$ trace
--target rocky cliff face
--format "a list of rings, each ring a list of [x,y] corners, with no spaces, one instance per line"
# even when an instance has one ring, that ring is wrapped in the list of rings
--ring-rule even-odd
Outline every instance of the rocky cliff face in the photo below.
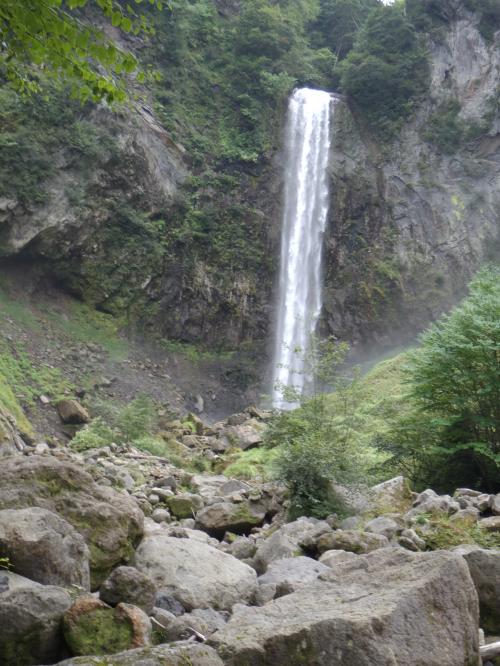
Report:
[[[57,169],[46,185],[47,195],[43,204],[27,206],[11,196],[0,199],[0,243],[3,256],[28,258],[61,284],[98,307],[140,321],[163,336],[213,346],[236,347],[246,342],[263,350],[270,336],[273,288],[277,265],[281,199],[280,128],[276,128],[274,143],[261,163],[236,170],[232,176],[237,185],[227,188],[205,182],[197,184],[190,154],[173,140],[148,107],[138,106],[118,116],[100,108],[91,112],[90,120],[113,138],[109,148],[85,168],[72,147],[60,146],[50,157]],[[461,9],[444,34],[430,41],[431,90],[393,144],[385,146],[367,131],[360,114],[343,99],[338,103],[331,159],[331,212],[325,252],[325,296],[322,329],[363,348],[391,345],[410,337],[460,297],[471,274],[484,261],[499,255],[500,125],[498,110],[499,35],[493,43],[487,43],[480,34],[475,16]],[[219,226],[237,222],[242,238],[234,234],[230,225],[216,262],[193,237],[182,238],[183,221],[193,212],[185,202],[187,192],[203,202],[205,212],[217,207]],[[455,120],[463,134],[455,148],[444,152],[427,133],[433,120],[450,100],[457,100],[461,108]],[[218,227],[207,235],[216,246]]]
[[[499,34],[493,43],[486,43],[478,30],[476,18],[463,10],[438,40],[429,41],[431,79],[430,92],[393,146],[382,145],[366,132],[358,113],[341,100],[337,106],[331,164],[331,206],[329,230],[326,245],[326,283],[323,328],[360,346],[390,345],[409,338],[458,299],[471,275],[483,261],[498,259],[500,210],[500,120],[498,113]],[[459,103],[457,118],[449,117],[462,131],[456,149],[440,150],[429,130],[432,122],[451,99]]]

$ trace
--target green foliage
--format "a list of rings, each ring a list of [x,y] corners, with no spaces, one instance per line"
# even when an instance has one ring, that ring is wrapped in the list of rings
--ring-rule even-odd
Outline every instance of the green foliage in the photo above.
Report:
[[[381,4],[379,0],[320,0],[320,13],[311,28],[317,32],[317,38],[320,44],[326,47],[340,59],[345,58],[352,48],[357,34],[367,17],[370,11]]]
[[[59,369],[43,364],[35,363],[21,344],[17,343],[14,350],[4,341],[0,339],[0,376],[4,377],[16,398],[20,403],[30,406],[34,405],[40,395],[46,395],[56,400],[66,398],[75,391],[72,383],[65,379]],[[8,397],[7,391],[3,394]]]
[[[407,374],[409,397],[414,406],[379,443],[382,449],[390,454],[392,463],[410,471],[410,476],[423,484],[448,491],[460,485],[494,491],[500,490],[500,371],[500,268],[491,267],[481,271],[471,283],[469,296],[449,314],[432,326],[421,338],[421,346],[410,358]]]
[[[71,447],[76,451],[81,452],[95,448],[102,448],[109,445],[115,441],[117,432],[107,425],[101,417],[96,417],[88,424],[78,431],[71,441]]]
[[[422,514],[420,523],[415,526],[416,531],[425,542],[427,550],[433,550],[450,549],[456,546],[467,544],[475,544],[483,548],[489,548],[496,549],[500,548],[500,533],[488,532],[480,527],[475,521],[464,519],[453,519],[453,516],[448,516],[441,514]]]
[[[78,160],[78,168],[84,172],[95,169],[96,163],[108,161],[117,151],[115,139],[106,128],[99,127],[79,115],[88,108],[68,99],[66,91],[60,91],[51,85],[47,97],[38,96],[27,98],[20,97],[8,87],[0,88],[0,196],[14,199],[28,207],[45,202],[47,198],[46,183],[54,173],[55,155],[63,146],[69,159]]]
[[[131,402],[121,411],[118,422],[118,427],[123,436],[129,441],[137,440],[150,434],[155,424],[156,416],[155,406],[152,400],[148,397],[143,395],[138,397]]]
[[[442,153],[453,154],[460,146],[464,135],[465,125],[459,118],[460,104],[457,99],[451,98],[440,105],[436,111],[430,117],[424,135],[424,139],[436,146]]]
[[[47,0],[41,3],[37,0],[3,0],[0,4],[0,35],[2,42],[2,53],[0,61],[0,70],[5,78],[20,92],[27,94],[40,91],[40,72],[55,83],[66,82],[71,84],[72,95],[83,101],[124,101],[127,96],[125,90],[126,75],[137,69],[137,60],[133,54],[119,48],[106,37],[103,31],[95,27],[96,23],[108,21],[116,28],[136,34],[150,31],[150,24],[145,13],[138,14],[132,5],[113,0]],[[92,20],[86,22],[81,10],[87,6],[92,15]],[[162,9],[162,0],[150,0],[158,9]],[[141,71],[140,78],[144,79],[145,75]]]
[[[9,558],[5,557],[0,557],[0,569],[3,569],[8,570],[12,568]]]
[[[429,33],[435,37],[439,37],[441,32],[441,28],[455,18],[456,18],[457,4],[452,2],[444,2],[441,0],[405,0],[406,15],[416,28],[417,30]]]
[[[372,129],[384,138],[389,138],[400,129],[402,123],[411,113],[416,101],[428,87],[428,66],[426,54],[418,39],[414,26],[408,20],[398,5],[379,7],[372,11],[357,38],[353,49],[341,65],[343,91],[356,103]]]
[[[118,443],[131,443],[142,450],[147,450],[156,455],[161,455],[164,451],[164,444],[162,448],[161,441],[153,437],[152,433],[156,427],[156,416],[154,402],[148,396],[139,396],[123,407],[107,403],[97,403],[96,410],[100,414],[77,433],[71,442],[71,446],[76,450],[80,451],[107,446],[113,442]],[[162,453],[156,453],[161,447]]]
[[[307,375],[313,378],[313,394],[308,397],[298,395],[294,387],[282,387],[286,399],[292,402],[300,399],[300,408],[277,413],[270,425],[266,435],[267,446],[278,446],[279,452],[275,461],[277,477],[287,484],[291,495],[291,512],[292,516],[307,515],[322,517],[332,512],[342,510],[331,482],[346,483],[360,480],[359,455],[351,437],[351,417],[355,411],[356,381],[352,375],[340,370],[348,349],[346,345],[331,338],[320,340],[313,338],[309,350],[305,355],[305,364]],[[328,399],[326,394],[318,392],[327,385],[336,389],[343,418],[337,419],[337,415],[328,410]]]
[[[7,379],[0,373],[0,408],[15,418],[17,425],[21,431],[32,435],[32,427],[26,416]]]
[[[225,461],[229,463],[223,470],[223,474],[231,478],[252,479],[258,479],[268,481],[274,478],[276,473],[275,464],[276,459],[280,452],[278,448],[269,448],[260,447],[244,451],[238,451],[225,456]]]

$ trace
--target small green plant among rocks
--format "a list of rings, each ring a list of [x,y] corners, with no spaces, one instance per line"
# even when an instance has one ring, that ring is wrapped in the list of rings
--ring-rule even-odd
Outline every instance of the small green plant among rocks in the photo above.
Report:
[[[281,387],[286,399],[301,404],[297,410],[278,412],[271,423],[266,438],[268,447],[280,446],[275,462],[277,476],[288,485],[291,495],[291,516],[308,515],[322,517],[334,512],[343,512],[343,506],[335,490],[334,483],[349,483],[359,479],[359,452],[352,438],[356,396],[356,372],[346,370],[344,364],[348,346],[331,338],[323,340],[313,337],[309,349],[304,353],[306,371],[311,380],[311,392],[308,396],[297,394],[293,387]],[[339,412],[333,412],[328,405],[328,395],[322,391],[327,387],[339,394]]]

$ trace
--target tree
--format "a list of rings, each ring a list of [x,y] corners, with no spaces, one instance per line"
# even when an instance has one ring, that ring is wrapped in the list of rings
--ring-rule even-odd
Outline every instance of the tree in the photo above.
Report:
[[[343,366],[349,347],[330,338],[321,340],[313,336],[308,351],[296,350],[305,356],[305,372],[311,384],[309,394],[300,395],[293,386],[280,388],[286,400],[293,403],[300,402],[300,407],[294,410],[277,413],[271,423],[266,436],[267,446],[279,446],[279,452],[275,461],[277,476],[288,486],[291,496],[291,516],[309,515],[323,517],[335,511],[343,510],[342,502],[335,490],[335,483],[350,483],[360,479],[361,472],[360,457],[352,438],[357,391],[356,372],[350,371]],[[331,397],[324,392],[327,388],[335,393],[335,408],[331,404]]]
[[[369,15],[355,42],[355,46],[341,65],[342,81],[342,89],[357,105],[373,129],[386,138],[398,130],[402,122],[412,110],[414,99],[425,91],[428,80],[428,67],[426,55],[419,43],[414,26],[410,23],[398,5],[376,7]]]
[[[327,47],[340,59],[344,58],[352,48],[356,36],[371,10],[381,5],[380,0],[321,0],[320,7],[320,12],[312,27],[317,32],[321,46]]]
[[[12,84],[18,91],[28,94],[40,90],[40,79],[45,78],[70,84],[73,95],[84,101],[123,101],[126,97],[124,77],[137,69],[138,63],[134,55],[118,47],[107,38],[102,30],[93,26],[89,19],[98,24],[106,22],[126,33],[150,32],[151,26],[145,13],[137,13],[132,5],[123,3],[118,0],[0,0],[0,75]],[[164,0],[149,0],[150,4],[161,10]],[[138,72],[138,80],[144,80],[145,72]],[[135,0],[136,5],[142,0]]]
[[[470,295],[448,315],[444,316],[421,337],[421,346],[411,357],[407,370],[409,399],[413,401],[415,408],[411,415],[398,422],[382,448],[390,453],[394,460],[411,464],[414,476],[423,483],[447,491],[463,485],[490,491],[500,491],[500,267],[483,269],[470,284]]]

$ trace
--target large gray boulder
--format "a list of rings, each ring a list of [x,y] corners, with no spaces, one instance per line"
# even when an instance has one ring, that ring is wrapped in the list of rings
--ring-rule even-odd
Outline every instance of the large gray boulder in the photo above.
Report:
[[[0,555],[8,558],[15,571],[21,575],[43,584],[64,587],[74,585],[82,587],[86,590],[90,589],[89,558],[89,550],[83,538],[72,525],[59,516],[48,510],[36,507],[24,509],[9,509],[0,511]]]
[[[132,650],[105,657],[105,666],[225,666],[214,649],[206,645],[190,642],[177,643]],[[59,662],[56,666],[104,666],[102,657],[83,656]]]
[[[135,555],[135,568],[151,577],[157,588],[177,599],[187,610],[212,607],[221,610],[229,610],[237,601],[246,602],[253,598],[257,586],[255,570],[233,557],[209,545],[193,539],[177,538],[158,533],[145,537],[138,548]]]
[[[110,488],[96,484],[90,475],[74,464],[51,457],[33,455],[25,458],[13,457],[4,459],[0,468],[0,509],[22,509],[30,507],[40,507],[53,512],[64,518],[83,536],[90,549],[90,572],[92,589],[96,589],[115,566],[129,560],[136,544],[142,535],[144,515],[134,500]]]
[[[328,571],[329,567],[309,557],[298,556],[294,558],[288,558],[272,562],[269,566],[265,574],[258,578],[259,588],[266,588],[266,595],[269,599],[281,596],[291,593],[304,586],[309,584],[317,579],[320,574]]]
[[[260,573],[264,573],[271,562],[280,559],[294,557],[305,553],[299,544],[308,538],[313,536],[316,532],[325,530],[331,531],[330,526],[326,522],[311,518],[300,518],[295,521],[286,524],[277,530],[270,536],[264,539],[258,544],[257,551],[254,557],[254,563],[256,570]]]
[[[156,594],[156,589],[152,580],[147,576],[133,567],[122,566],[115,569],[102,585],[99,591],[99,596],[101,600],[110,605],[114,606],[121,602],[137,606],[149,615],[153,611]]]
[[[64,589],[53,586],[44,586],[10,572],[2,572],[0,576],[3,582],[0,588],[0,664],[7,666],[27,666],[52,663],[60,657],[63,644],[61,621],[64,614],[71,605],[71,597]]]
[[[382,548],[389,546],[389,541],[385,535],[366,532],[362,532],[355,530],[335,530],[337,531],[328,532],[319,537],[317,544],[318,552],[322,554],[327,551],[332,550],[341,550],[360,554],[364,554]]]
[[[248,532],[254,527],[262,525],[264,521],[266,513],[261,503],[248,501],[244,501],[236,503],[226,501],[222,502],[217,502],[202,509],[196,514],[196,526],[200,529],[205,531],[212,536],[220,538],[228,531],[239,534]]]
[[[321,575],[322,580],[291,594],[273,601],[260,608],[237,607],[229,623],[210,638],[209,642],[217,648],[227,666],[274,666],[278,664],[326,666],[387,666],[391,664],[409,666],[475,666],[479,663],[477,595],[467,567],[461,557],[449,552],[411,553],[399,548],[388,548],[355,558],[352,562],[339,563],[335,569]]]
[[[408,481],[402,476],[398,476],[371,487],[369,491],[369,502],[371,507],[381,513],[389,513],[394,512],[399,513],[403,513],[410,508],[412,501],[412,495]]]
[[[464,558],[468,566],[478,594],[480,606],[481,627],[490,635],[500,635],[500,550],[487,550],[475,545],[462,545],[453,550]]]

